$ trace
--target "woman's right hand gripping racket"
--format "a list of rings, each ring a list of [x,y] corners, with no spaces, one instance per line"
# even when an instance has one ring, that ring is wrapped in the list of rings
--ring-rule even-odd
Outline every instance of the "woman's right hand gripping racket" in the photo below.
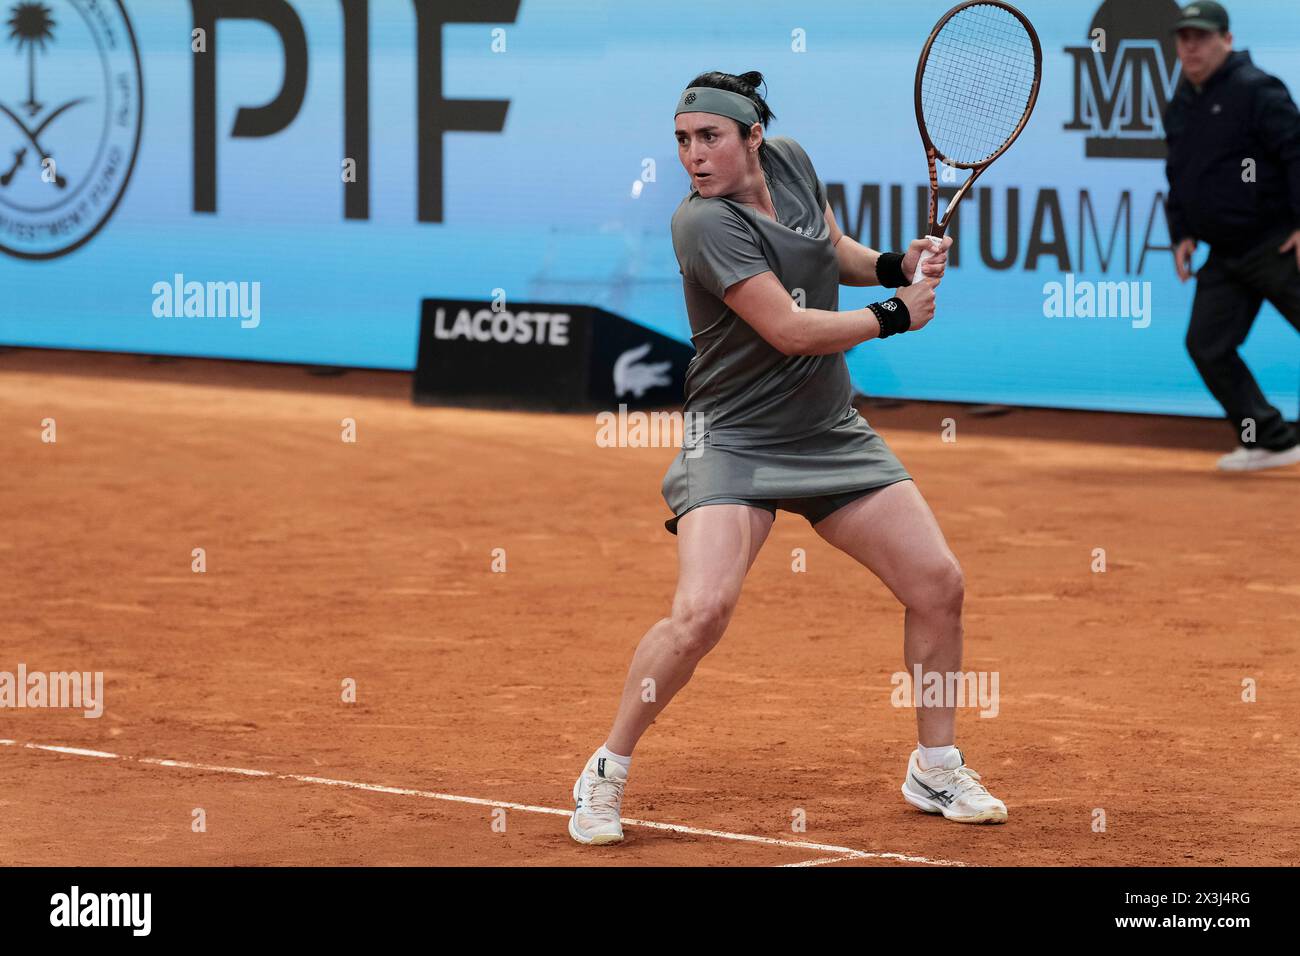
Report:
[[[1041,78],[1042,55],[1040,41],[1031,23],[1019,10],[1000,0],[970,0],[948,11],[931,32],[919,59],[915,84],[915,102],[918,125],[928,159],[930,185],[927,233],[936,249],[923,251],[912,277],[913,284],[922,277],[922,264],[938,250],[956,208],[985,169],[1008,149],[1027,124],[1036,102]],[[948,167],[972,170],[972,174],[951,199],[941,220],[938,216],[939,186],[936,163],[940,160]]]

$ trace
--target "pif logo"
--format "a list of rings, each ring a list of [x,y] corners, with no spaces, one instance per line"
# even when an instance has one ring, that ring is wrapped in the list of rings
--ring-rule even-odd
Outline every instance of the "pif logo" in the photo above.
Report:
[[[282,78],[278,94],[262,106],[240,106],[229,135],[234,138],[270,137],[287,128],[297,117],[307,94],[309,50],[302,19],[288,0],[191,0],[195,29],[207,38],[206,52],[193,56],[193,100],[194,212],[217,213],[218,128],[217,121],[218,23],[223,20],[259,20],[277,33],[283,50],[283,67],[260,60],[268,73]],[[501,132],[504,128],[509,100],[445,98],[443,94],[443,27],[452,23],[515,22],[521,0],[475,0],[471,3],[452,3],[445,0],[412,0],[415,9],[417,188],[417,221],[438,224],[444,219],[443,137],[448,131]],[[343,96],[344,150],[355,174],[344,180],[344,214],[347,219],[370,218],[370,55],[369,0],[343,0]],[[322,5],[301,3],[301,7],[320,9]]]
[[[1084,149],[1086,158],[1163,159],[1167,153],[1162,118],[1181,74],[1171,30],[1180,17],[1180,8],[1174,0],[1104,0],[1091,21],[1089,46],[1064,48],[1074,63],[1074,115],[1064,130],[1088,132]]]
[[[136,160],[142,125],[142,72],[134,31],[120,0],[21,0],[0,6],[0,42],[0,77],[0,251],[24,259],[52,259],[73,251],[91,239],[111,217],[128,184]]]

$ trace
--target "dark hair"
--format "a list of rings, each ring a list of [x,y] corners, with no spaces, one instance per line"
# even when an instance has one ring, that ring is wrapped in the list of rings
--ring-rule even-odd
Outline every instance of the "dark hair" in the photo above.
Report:
[[[753,102],[758,112],[758,121],[765,131],[770,122],[776,118],[763,96],[757,92],[758,86],[766,84],[760,71],[751,71],[738,75],[715,71],[701,73],[689,83],[688,87],[703,87],[725,90],[745,96]],[[748,138],[751,126],[734,119],[742,142]],[[766,166],[768,149],[765,137],[759,151],[760,162]]]

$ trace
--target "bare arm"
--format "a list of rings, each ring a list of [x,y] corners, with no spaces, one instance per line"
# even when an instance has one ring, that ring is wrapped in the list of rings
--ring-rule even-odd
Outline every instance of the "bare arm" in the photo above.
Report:
[[[830,229],[830,238],[835,248],[839,267],[839,280],[842,285],[863,287],[881,285],[876,268],[881,253],[858,243],[842,232],[828,203],[824,210],[824,217]],[[922,275],[936,280],[936,285],[943,277],[946,269],[947,252],[953,241],[952,237],[944,237],[939,253],[925,262]],[[916,240],[910,243],[902,264],[903,274],[911,276],[922,252],[930,250],[932,246],[928,240]]]
[[[850,311],[835,311],[799,308],[773,272],[767,271],[737,282],[726,290],[725,303],[754,328],[764,340],[785,355],[819,355],[843,352],[861,343],[878,337],[880,328],[874,314],[867,308]]]
[[[861,343],[879,337],[880,325],[871,309],[840,311],[800,308],[772,271],[766,271],[734,283],[725,292],[724,303],[755,329],[763,339],[784,355],[819,355],[843,352]],[[880,253],[857,243],[843,233],[827,203],[824,213],[840,266],[840,284],[869,286],[879,284],[875,269]],[[934,290],[941,280],[946,263],[946,250],[952,239],[946,239],[943,253],[926,265],[926,280],[897,291],[909,310],[912,331],[922,329],[934,316]],[[929,243],[918,241],[916,254]]]
[[[830,239],[835,249],[839,266],[840,284],[860,287],[871,286],[880,284],[876,274],[876,263],[881,253],[860,244],[842,232],[828,203],[823,213],[830,230]]]
[[[799,308],[772,271],[766,271],[735,283],[727,289],[724,299],[726,305],[754,328],[764,340],[785,355],[822,355],[843,352],[863,342],[880,337],[880,322],[869,308],[841,311]],[[939,281],[927,278],[899,291],[897,296],[907,306],[911,331],[921,330],[933,317],[935,310],[935,288]]]

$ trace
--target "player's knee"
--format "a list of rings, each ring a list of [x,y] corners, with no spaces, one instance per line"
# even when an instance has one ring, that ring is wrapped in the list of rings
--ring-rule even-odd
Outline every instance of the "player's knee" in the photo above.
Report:
[[[719,641],[730,618],[733,606],[731,602],[715,594],[699,594],[680,598],[675,602],[672,617],[678,651],[689,657],[702,657]]]
[[[955,556],[948,554],[926,567],[919,575],[919,580],[923,583],[910,607],[921,612],[948,615],[960,615],[964,601],[965,585],[964,574]]]

